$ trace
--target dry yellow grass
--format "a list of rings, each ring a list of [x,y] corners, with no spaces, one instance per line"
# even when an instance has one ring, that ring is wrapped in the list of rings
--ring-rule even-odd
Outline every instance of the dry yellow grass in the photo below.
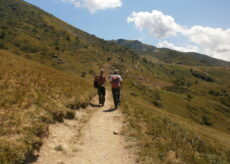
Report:
[[[0,50],[0,130],[0,159],[1,163],[22,163],[28,155],[32,153],[34,149],[38,149],[42,143],[40,139],[46,135],[48,128],[48,124],[58,121],[63,121],[63,119],[68,113],[72,113],[73,116],[75,112],[66,107],[69,106],[79,108],[82,104],[86,105],[94,95],[91,84],[86,80],[74,77],[46,66],[41,65],[23,58],[14,55],[7,51]]]

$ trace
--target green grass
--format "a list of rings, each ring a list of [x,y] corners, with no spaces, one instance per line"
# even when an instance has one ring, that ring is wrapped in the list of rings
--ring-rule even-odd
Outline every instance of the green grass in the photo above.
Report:
[[[225,67],[194,67],[169,65],[157,63],[153,64],[150,62],[142,61],[138,68],[129,72],[126,77],[123,89],[123,103],[122,110],[125,115],[128,122],[129,135],[135,138],[139,152],[139,161],[142,163],[175,163],[179,162],[192,163],[230,163],[229,157],[230,143],[229,119],[230,115],[228,104],[221,103],[221,98],[226,98],[222,101],[227,101],[230,90],[228,86],[230,76],[226,76]],[[207,81],[192,75],[190,69],[196,69],[203,73],[211,75],[216,81]],[[210,94],[208,90],[216,90],[222,94],[214,95]],[[182,79],[179,83],[174,81],[178,79]],[[171,158],[170,154],[175,154]],[[140,75],[143,78],[139,79]]]
[[[229,156],[230,141],[229,140],[229,133],[228,135],[218,130],[208,129],[204,127],[201,130],[201,126],[206,126],[204,125],[197,124],[190,120],[184,117],[177,113],[178,111],[172,113],[165,110],[166,107],[163,101],[163,109],[155,107],[145,98],[138,97],[134,97],[125,92],[125,97],[123,97],[124,105],[122,106],[122,110],[125,114],[126,118],[128,122],[129,135],[135,138],[138,142],[137,146],[139,151],[139,161],[142,163],[173,163],[177,160],[178,161],[189,163],[227,163],[230,161]],[[176,155],[176,159],[170,159],[168,158],[170,151],[174,151]],[[123,87],[123,91],[125,90]]]

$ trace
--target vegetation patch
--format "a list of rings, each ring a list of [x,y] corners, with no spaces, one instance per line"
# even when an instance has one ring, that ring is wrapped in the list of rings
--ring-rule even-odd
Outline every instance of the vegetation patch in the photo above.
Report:
[[[64,118],[73,119],[75,116],[75,112],[65,107],[70,99],[75,99],[75,102],[81,104],[84,102],[89,102],[94,94],[89,83],[78,78],[73,77],[49,67],[38,64],[12,54],[7,51],[0,51],[0,94],[1,98],[0,103],[0,159],[1,163],[23,163],[28,155],[32,155],[34,150],[38,150],[42,144],[42,138],[47,135],[48,130],[48,126],[50,123],[63,122]]]
[[[207,115],[203,115],[202,117],[203,123],[204,124],[208,126],[212,126],[213,124]]]
[[[128,128],[132,129],[129,135],[135,137],[138,142],[137,147],[139,147],[139,162],[144,163],[152,162],[153,163],[173,163],[173,161],[178,161],[188,163],[220,163],[228,163],[230,160],[228,157],[228,153],[227,149],[222,149],[216,145],[214,146],[199,135],[182,126],[174,121],[172,121],[169,117],[162,113],[157,109],[148,105],[144,105],[137,102],[130,97],[128,101],[123,106],[123,111],[126,115],[129,123]],[[202,117],[209,126],[212,124],[207,117]],[[175,154],[174,158],[172,159],[168,157],[172,150]]]
[[[202,72],[196,71],[192,69],[191,70],[191,74],[195,77],[208,82],[214,82],[215,80],[210,76]]]

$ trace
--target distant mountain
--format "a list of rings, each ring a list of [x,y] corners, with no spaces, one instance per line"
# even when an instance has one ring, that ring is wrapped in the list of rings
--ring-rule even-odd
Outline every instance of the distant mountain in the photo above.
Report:
[[[129,40],[120,39],[116,40],[112,40],[116,43],[124,47],[129,48],[136,51],[152,52],[157,48],[155,47],[150,45],[144,44],[141,42],[137,40]]]
[[[209,56],[193,52],[189,52],[185,53],[186,52],[181,52],[165,48],[157,48],[154,46],[148,45],[136,40],[129,40],[119,39],[117,40],[113,40],[115,43],[132,50],[136,53],[140,55],[150,56],[156,58],[160,61],[167,63],[190,65],[205,66],[229,66],[230,62],[210,57]]]

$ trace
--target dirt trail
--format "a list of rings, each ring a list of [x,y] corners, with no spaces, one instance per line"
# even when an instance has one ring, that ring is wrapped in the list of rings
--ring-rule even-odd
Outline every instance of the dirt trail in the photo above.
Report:
[[[131,164],[135,163],[135,158],[133,154],[131,154],[130,149],[124,148],[129,145],[126,141],[124,136],[120,134],[123,124],[123,118],[120,110],[113,110],[113,105],[111,95],[111,93],[107,93],[105,107],[88,107],[87,109],[76,111],[77,119],[73,120],[65,120],[65,123],[60,123],[50,126],[50,134],[44,143],[40,151],[38,160],[34,164]],[[114,131],[119,133],[114,135]],[[95,103],[95,99],[93,103]]]

